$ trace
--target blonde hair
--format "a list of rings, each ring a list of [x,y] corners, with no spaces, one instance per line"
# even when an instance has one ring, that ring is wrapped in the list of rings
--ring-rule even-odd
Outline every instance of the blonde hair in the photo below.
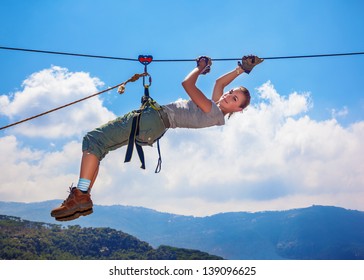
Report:
[[[249,91],[245,87],[241,86],[237,89],[241,90],[241,91],[245,97],[245,101],[241,104],[240,109],[241,107],[244,111],[244,109],[249,106],[251,100],[251,96]],[[235,113],[233,112],[228,114],[228,119]]]

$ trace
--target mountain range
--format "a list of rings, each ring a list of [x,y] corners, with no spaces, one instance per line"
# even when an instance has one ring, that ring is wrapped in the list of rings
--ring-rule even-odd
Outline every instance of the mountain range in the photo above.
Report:
[[[246,212],[238,212],[222,213],[204,217],[186,216],[160,212],[142,207],[122,206],[123,205],[105,206],[94,205],[94,214],[69,222],[57,223],[48,215],[51,209],[62,202],[55,200],[35,203],[0,202],[0,214],[14,216],[33,221],[65,225],[78,225],[82,227],[106,227],[122,231],[148,243],[154,247],[162,245],[198,250],[227,259],[248,259],[273,260],[278,259],[317,260],[324,259],[329,260],[364,259],[364,212],[331,206],[313,206],[305,208],[282,211],[268,211],[252,213]]]

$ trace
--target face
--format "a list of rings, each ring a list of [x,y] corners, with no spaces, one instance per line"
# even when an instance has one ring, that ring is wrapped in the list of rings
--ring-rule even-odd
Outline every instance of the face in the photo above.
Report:
[[[246,101],[246,97],[239,88],[235,88],[223,94],[219,100],[219,106],[221,110],[225,113],[231,113],[235,112],[242,111],[242,104]]]

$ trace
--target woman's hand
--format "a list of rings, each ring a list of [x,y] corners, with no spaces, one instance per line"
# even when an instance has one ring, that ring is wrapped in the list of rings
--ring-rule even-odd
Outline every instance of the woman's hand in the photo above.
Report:
[[[199,69],[200,74],[204,75],[210,72],[211,67],[212,63],[212,61],[210,57],[205,56],[201,56],[196,59],[197,64],[197,68]]]
[[[242,62],[238,62],[238,65],[243,69],[245,73],[249,74],[254,67],[264,61],[264,60],[258,57],[259,56],[250,55],[249,56],[245,56],[242,58]]]

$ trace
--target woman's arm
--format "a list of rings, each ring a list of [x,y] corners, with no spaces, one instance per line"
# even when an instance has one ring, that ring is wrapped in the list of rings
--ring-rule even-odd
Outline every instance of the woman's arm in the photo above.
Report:
[[[248,55],[250,56],[244,56],[242,59],[242,63],[239,62],[238,65],[235,70],[229,72],[220,77],[216,80],[212,96],[212,101],[217,102],[223,94],[224,88],[228,85],[236,78],[241,74],[245,72],[249,74],[254,67],[264,61],[263,60],[263,59],[253,55]]]
[[[224,88],[228,85],[236,78],[245,71],[239,66],[237,66],[236,69],[229,72],[223,75],[216,80],[215,85],[213,90],[212,99],[215,102],[217,102],[223,94]]]
[[[182,83],[182,85],[185,90],[190,97],[193,102],[204,112],[206,113],[210,112],[212,105],[211,100],[207,98],[199,88],[197,88],[196,83],[199,76],[201,72],[206,67],[206,63],[205,61],[201,61],[198,66],[191,71],[186,77]]]

